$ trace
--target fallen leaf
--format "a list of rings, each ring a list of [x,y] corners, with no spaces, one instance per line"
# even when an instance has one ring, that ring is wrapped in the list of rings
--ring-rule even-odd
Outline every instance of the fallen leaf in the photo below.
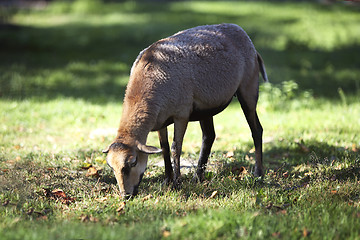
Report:
[[[116,211],[120,214],[124,213],[124,209],[125,209],[126,202],[122,202],[119,207],[118,207]]]
[[[59,198],[65,198],[67,197],[63,190],[61,189],[56,189],[51,192],[53,196],[55,196]]]
[[[162,234],[164,238],[166,238],[170,236],[171,234],[171,232],[167,230],[164,230]]]
[[[245,155],[245,159],[246,161],[250,161],[254,160],[254,157],[250,155],[246,154],[248,155]]]
[[[82,215],[78,218],[82,221],[80,222],[85,222],[89,221],[90,217],[87,215]]]
[[[352,145],[352,151],[354,152],[358,152],[359,149],[357,148],[355,143],[353,144]]]
[[[53,200],[59,201],[64,204],[69,205],[74,202],[75,202],[75,198],[70,197],[66,196],[66,195],[62,189],[55,189],[51,191],[49,190],[51,189],[43,189],[44,195],[49,198]]]
[[[240,169],[240,174],[244,174],[242,175],[248,174],[248,172],[245,167],[242,166]]]
[[[22,147],[20,145],[16,145],[13,147],[17,150],[18,150]]]
[[[87,177],[99,177],[99,175],[98,170],[94,167],[89,167],[89,168],[86,174]]]
[[[217,195],[218,191],[213,191],[211,195],[208,199],[212,199],[213,198]]]
[[[98,222],[98,219],[92,216],[93,215],[88,216],[90,215],[82,215],[78,218],[82,221],[80,222]]]
[[[232,151],[228,151],[226,155],[226,158],[230,158],[234,157],[234,152]]]
[[[101,203],[107,201],[107,197],[102,197],[104,198],[97,198],[95,199],[96,201]]]
[[[303,231],[303,236],[306,237],[310,236],[311,232],[312,231],[310,231],[306,228],[304,228]]]
[[[248,172],[245,167],[241,166],[242,167],[239,167],[236,166],[232,168],[231,172],[235,175],[236,175],[236,176],[238,180],[242,180],[244,177],[244,176],[248,174]]]
[[[142,201],[146,201],[154,197],[150,194],[142,198]]]
[[[92,216],[91,214],[90,217],[90,222],[98,222],[98,219],[97,218]]]
[[[273,234],[272,232],[272,237],[277,238],[279,238],[281,236],[280,232],[274,232]]]

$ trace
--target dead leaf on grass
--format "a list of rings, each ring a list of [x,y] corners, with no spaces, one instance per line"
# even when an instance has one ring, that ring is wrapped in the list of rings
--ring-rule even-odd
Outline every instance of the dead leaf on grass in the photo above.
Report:
[[[54,200],[59,201],[64,204],[69,205],[74,202],[75,202],[76,199],[71,197],[68,197],[62,189],[55,189],[51,191],[49,190],[51,189],[43,189],[45,196],[49,198],[50,199]]]
[[[171,234],[171,232],[167,230],[164,230],[162,233],[163,237],[166,238],[170,236]]]
[[[355,143],[353,144],[352,145],[352,151],[354,152],[358,152],[359,149],[357,147]]]
[[[232,151],[228,151],[226,155],[226,158],[230,158],[234,157],[234,152]]]
[[[217,195],[218,191],[213,191],[211,195],[208,199],[212,199],[213,198]]]
[[[231,172],[235,175],[237,180],[243,180],[244,177],[249,174],[246,168],[242,166],[240,167],[236,167],[236,166],[232,168]]]
[[[82,221],[80,222],[96,222],[94,223],[98,222],[98,219],[92,216],[93,215],[88,216],[90,215],[82,215],[78,218]]]
[[[150,194],[142,198],[142,201],[146,201],[154,197]]]
[[[97,198],[95,199],[96,201],[101,203],[107,201],[107,197],[102,197],[104,198]]]
[[[311,232],[312,231],[310,231],[306,228],[304,228],[303,231],[303,236],[306,237],[310,236]]]
[[[89,167],[87,173],[86,172],[86,177],[97,177],[97,178],[99,177],[99,173],[97,169],[94,167]]]
[[[67,197],[63,190],[61,189],[55,189],[51,192],[52,194],[52,195],[58,198],[65,198]]]
[[[281,236],[280,232],[274,232],[273,234],[272,232],[272,237],[276,238],[280,238]]]
[[[116,211],[117,211],[119,215],[124,213],[125,211],[126,202],[121,202],[120,206],[118,207]]]

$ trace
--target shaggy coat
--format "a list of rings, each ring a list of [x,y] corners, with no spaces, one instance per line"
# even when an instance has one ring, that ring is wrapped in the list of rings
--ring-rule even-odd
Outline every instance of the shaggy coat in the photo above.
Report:
[[[256,113],[256,105],[258,97],[258,83],[259,73],[262,73],[264,80],[268,81],[262,60],[248,36],[242,28],[234,24],[221,24],[217,25],[201,26],[182,31],[174,35],[156,42],[141,52],[133,64],[124,100],[123,111],[116,139],[106,152],[113,151],[108,157],[108,164],[112,165],[119,185],[124,185],[128,178],[133,177],[131,172],[126,176],[122,170],[130,160],[137,163],[133,165],[134,169],[140,159],[146,168],[147,154],[159,152],[156,148],[145,145],[149,131],[158,131],[165,162],[166,180],[177,182],[180,175],[180,157],[183,137],[189,121],[200,121],[203,132],[203,142],[198,166],[197,177],[201,180],[215,135],[212,116],[220,112],[229,105],[234,95],[238,97],[252,132],[256,150],[256,165],[255,174],[263,175],[261,142],[262,136],[262,128]],[[171,151],[174,162],[175,173],[172,171],[166,127],[174,122],[174,140]],[[121,193],[132,194],[141,180],[141,176],[135,176],[135,186],[120,186]]]

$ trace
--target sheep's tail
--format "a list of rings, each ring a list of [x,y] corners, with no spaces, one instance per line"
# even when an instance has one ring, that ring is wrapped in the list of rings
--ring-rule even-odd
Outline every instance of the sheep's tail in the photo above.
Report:
[[[258,52],[257,53],[257,57],[259,65],[260,71],[265,82],[269,82],[266,72],[266,71],[263,59],[262,58]]]

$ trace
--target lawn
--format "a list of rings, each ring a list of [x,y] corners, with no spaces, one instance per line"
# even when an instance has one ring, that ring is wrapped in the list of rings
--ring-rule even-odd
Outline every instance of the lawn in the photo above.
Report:
[[[329,5],[305,2],[178,2],[144,3],[128,2],[103,4],[96,0],[90,2],[78,0],[73,2],[55,1],[45,7],[26,9],[12,9],[0,7],[1,19],[7,23],[0,26],[0,239],[270,239],[360,239],[360,59],[357,55],[360,51],[359,6],[340,3]],[[125,202],[119,197],[115,179],[101,152],[115,136],[121,114],[122,102],[132,63],[140,51],[156,40],[193,26],[224,22],[236,23],[246,30],[264,59],[271,84],[261,84],[258,113],[264,129],[264,163],[267,174],[262,178],[255,178],[251,173],[254,167],[254,152],[251,134],[238,102],[234,100],[226,110],[215,117],[216,140],[214,144],[204,183],[192,184],[193,168],[183,168],[183,185],[178,191],[163,185],[164,169],[157,164],[162,161],[161,155],[151,156],[138,196]],[[182,158],[188,162],[196,161],[201,147],[201,131],[198,123],[190,123],[186,133]],[[150,133],[148,141],[149,145],[159,146],[156,133]]]

